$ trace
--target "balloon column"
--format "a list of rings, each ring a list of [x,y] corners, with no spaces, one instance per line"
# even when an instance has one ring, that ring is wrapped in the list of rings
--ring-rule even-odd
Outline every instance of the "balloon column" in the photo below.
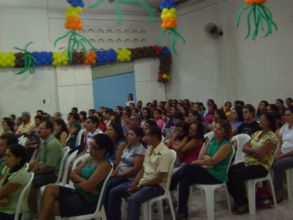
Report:
[[[255,40],[258,35],[259,31],[259,28],[261,28],[261,31],[265,34],[264,37],[267,37],[272,34],[274,28],[275,29],[277,30],[277,24],[273,21],[272,14],[265,4],[267,0],[244,0],[247,5],[240,9],[237,15],[237,27],[241,26],[240,25],[241,20],[241,16],[244,11],[248,10],[247,21],[248,30],[247,32],[246,39],[250,37],[254,40]],[[254,26],[254,30],[251,34],[251,19],[253,19]],[[266,26],[266,32],[265,29],[265,24]]]
[[[85,7],[83,0],[68,0],[66,1],[70,4],[67,8],[67,11],[65,15],[66,19],[66,23],[64,25],[65,28],[69,30],[66,34],[56,39],[54,43],[55,47],[59,41],[65,38],[69,37],[68,39],[67,54],[69,61],[72,61],[73,56],[73,52],[74,50],[78,50],[81,46],[85,53],[87,50],[85,46],[81,40],[82,39],[87,43],[89,44],[92,49],[96,50],[95,46],[92,45],[88,38],[81,34],[77,32],[81,30],[83,26],[82,20],[80,16],[80,14],[84,12],[84,5]]]
[[[184,43],[186,42],[184,38],[177,30],[177,14],[175,0],[161,0],[160,9],[162,11],[161,16],[162,21],[161,30],[162,28],[161,36],[159,40],[159,46],[167,33],[171,41],[171,53],[173,54],[177,54],[177,52],[175,48],[177,41],[178,38],[182,40]]]
[[[147,13],[151,21],[153,21],[155,20],[155,16],[153,10],[148,3],[144,0],[113,0],[115,9],[116,10],[117,18],[118,23],[121,23],[123,19],[122,9],[121,8],[121,4],[136,4],[141,6]],[[87,6],[90,8],[95,8],[105,1],[106,0],[93,0],[95,1]]]

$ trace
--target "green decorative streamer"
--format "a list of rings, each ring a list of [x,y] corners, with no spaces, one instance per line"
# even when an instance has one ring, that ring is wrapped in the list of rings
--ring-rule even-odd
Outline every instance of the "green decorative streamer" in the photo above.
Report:
[[[264,37],[267,37],[273,33],[274,29],[278,30],[277,24],[273,21],[272,13],[270,11],[265,5],[261,4],[250,4],[240,9],[237,15],[237,22],[236,24],[238,28],[240,27],[241,17],[244,11],[249,10],[248,12],[247,19],[247,34],[245,38],[246,39],[250,37],[254,40],[256,40],[260,30],[264,33]],[[251,21],[252,20],[254,25],[254,29],[252,33],[251,30]],[[266,32],[265,29],[265,24],[266,26]]]
[[[89,8],[96,8],[97,7],[105,1],[103,0],[95,0],[95,2],[93,3],[88,5]]]
[[[15,74],[18,75],[19,75],[24,73],[28,71],[32,74],[33,73],[35,72],[36,68],[36,61],[35,59],[27,49],[33,42],[28,42],[30,43],[26,44],[25,48],[23,49],[16,47],[14,47],[15,49],[23,52],[24,53],[23,57],[24,61],[24,66],[20,71]]]
[[[144,0],[120,0],[121,3],[126,4],[137,4],[141,5],[142,8],[147,12],[149,19],[151,22],[155,21],[155,17],[153,9],[152,9],[148,3]]]
[[[141,6],[147,13],[149,17],[150,21],[155,21],[155,16],[153,10],[148,3],[144,0],[114,0],[114,5],[116,12],[117,17],[117,21],[119,24],[122,23],[123,19],[123,15],[121,7],[121,4],[137,4]],[[105,0],[95,0],[95,2],[93,3],[88,5],[89,8],[95,8],[101,5]]]
[[[172,55],[177,54],[176,48],[175,47],[178,39],[179,39],[184,43],[186,43],[186,41],[184,37],[175,29],[171,28],[164,30],[161,31],[161,33],[160,38],[158,42],[158,45],[160,45],[160,47],[163,40],[164,39],[166,34],[168,34],[169,38],[171,41],[171,48],[170,48]]]
[[[69,31],[64,35],[56,39],[54,43],[54,47],[56,47],[56,46],[59,41],[64,39],[68,37],[68,44],[67,48],[68,60],[71,61],[72,61],[73,52],[74,50],[78,50],[81,46],[83,49],[85,53],[87,51],[85,46],[80,39],[81,39],[83,39],[90,47],[96,51],[97,50],[95,46],[90,42],[88,38],[81,34],[75,31],[71,31],[73,30]],[[80,38],[79,40],[78,37]]]

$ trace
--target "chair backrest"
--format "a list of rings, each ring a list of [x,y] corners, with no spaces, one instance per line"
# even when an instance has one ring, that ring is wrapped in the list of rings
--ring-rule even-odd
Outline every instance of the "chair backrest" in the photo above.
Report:
[[[91,155],[88,154],[90,153],[86,153],[82,155],[77,157],[75,161],[74,159],[72,166],[72,170],[73,170],[82,162]],[[72,181],[69,181],[69,185],[73,187],[73,185],[74,185]]]
[[[226,172],[226,174],[228,174],[230,167],[232,164],[233,159],[235,154],[235,149],[232,145],[232,153],[230,157]]]
[[[173,174],[174,164],[176,160],[177,155],[176,151],[172,150],[170,150],[172,154],[173,157],[172,160],[168,174],[166,184],[166,189],[169,189],[171,181],[172,176]],[[165,190],[165,194],[167,191],[169,190]]]
[[[63,186],[66,184],[70,168],[72,165],[74,159],[75,161],[78,151],[79,150],[76,150],[70,154],[67,159],[64,170],[61,180],[62,181],[60,181]]]
[[[236,164],[244,161],[245,155],[244,151],[243,153],[243,148],[245,144],[249,142],[250,138],[250,136],[246,134],[241,134],[234,136],[232,139],[232,143],[235,142],[236,142],[236,152],[235,159],[233,163],[234,164]]]
[[[19,220],[19,215],[20,215],[22,210],[21,210],[23,202],[27,202],[29,201],[24,201],[25,196],[26,197],[28,198],[28,195],[30,191],[32,182],[34,177],[34,173],[32,172],[28,174],[30,174],[30,179],[26,186],[23,189],[19,197],[16,209],[14,220]]]
[[[101,189],[98,201],[96,210],[94,214],[94,216],[98,216],[98,212],[99,213],[104,201],[104,197],[105,189],[108,183],[109,178],[110,178],[113,171],[113,164],[112,167],[108,174],[108,175],[104,181]]]
[[[208,145],[209,141],[213,138],[214,138],[214,132],[212,131],[207,133],[204,135],[204,142],[200,151],[198,158],[200,158],[204,152],[206,148]]]
[[[61,179],[64,169],[65,164],[70,152],[70,148],[68,147],[64,147],[63,151],[64,151],[63,157],[62,158],[60,164],[58,175],[56,183],[58,183],[62,180]]]
[[[210,141],[213,137],[214,139],[214,131],[213,131],[206,133],[204,136],[205,140]]]

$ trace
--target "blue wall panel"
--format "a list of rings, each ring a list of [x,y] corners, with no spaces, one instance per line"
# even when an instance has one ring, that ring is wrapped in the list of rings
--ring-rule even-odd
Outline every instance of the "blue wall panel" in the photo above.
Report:
[[[117,105],[125,106],[125,102],[127,101],[127,97],[128,93],[132,93],[134,96],[134,100],[136,100],[135,91],[135,85],[134,72],[128,72],[130,73],[126,73],[113,76],[95,79],[93,81],[93,85],[94,101],[95,109],[97,110],[102,106],[109,107],[114,109]]]

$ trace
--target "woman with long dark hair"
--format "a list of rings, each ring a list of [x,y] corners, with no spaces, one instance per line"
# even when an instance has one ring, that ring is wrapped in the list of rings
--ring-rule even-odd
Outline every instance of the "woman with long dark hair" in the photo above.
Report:
[[[9,133],[14,134],[15,130],[14,129],[14,124],[11,120],[10,118],[6,117],[5,116],[2,120],[2,127],[3,131],[2,135],[3,134]]]
[[[58,119],[54,120],[54,135],[57,140],[61,143],[61,144],[63,148],[66,144],[66,142],[68,138],[68,133],[69,135],[68,129],[66,125],[66,124],[63,119]]]
[[[126,146],[126,141],[123,130],[121,124],[118,124],[114,122],[111,122],[107,129],[106,133],[110,138],[114,144],[114,149],[113,153],[109,156],[109,160],[114,163],[114,166],[118,165],[120,161],[120,160],[123,150]]]
[[[113,144],[110,138],[104,134],[98,134],[93,137],[93,142],[90,143],[90,154],[76,169],[71,172],[70,177],[75,186],[75,189],[65,187],[53,184],[47,186],[42,196],[39,220],[44,220],[51,219],[55,216],[68,217],[83,215],[93,213],[97,206],[97,204],[101,191],[103,183],[112,168],[107,158],[113,150]]]
[[[5,158],[5,163],[8,169],[4,169],[4,177],[0,181],[0,220],[14,220],[14,214],[16,210],[19,197],[23,189],[29,181],[29,174],[25,167],[25,163],[27,158],[26,149],[22,145],[16,144],[12,144],[14,145],[10,145],[6,151]],[[27,205],[28,197],[25,197],[21,208],[21,212],[25,211]]]

